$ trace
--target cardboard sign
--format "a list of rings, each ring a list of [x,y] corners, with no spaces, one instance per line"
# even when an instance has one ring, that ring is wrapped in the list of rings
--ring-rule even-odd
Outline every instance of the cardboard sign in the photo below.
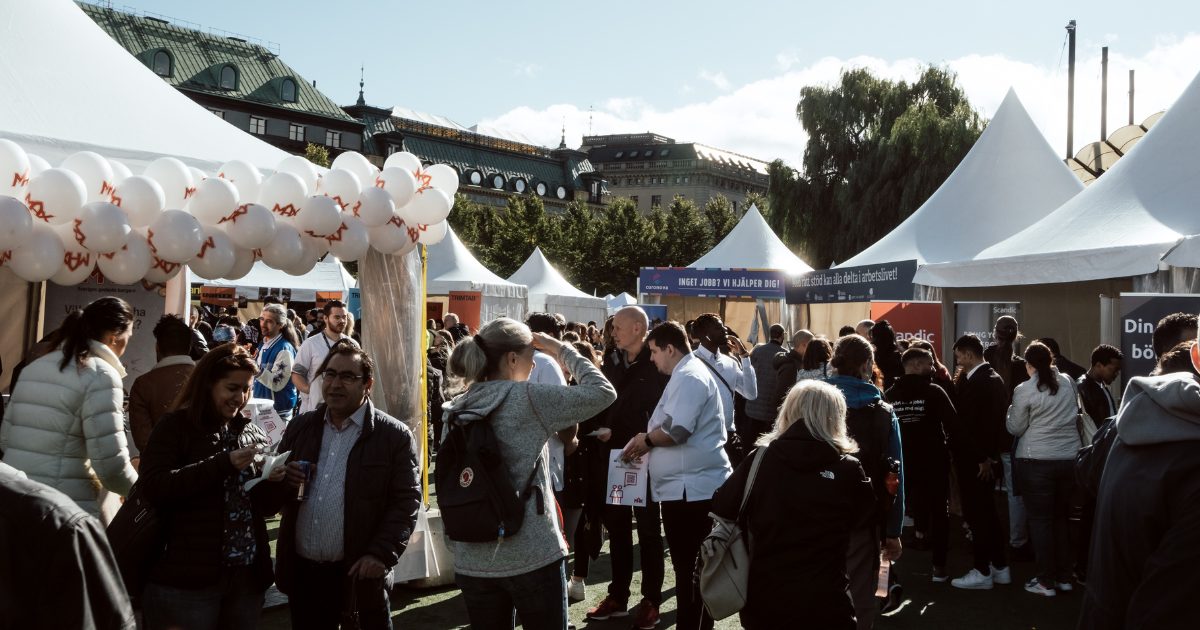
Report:
[[[873,321],[887,320],[896,332],[897,339],[915,340],[925,340],[934,346],[935,356],[942,358],[942,311],[940,302],[872,302],[871,307],[871,317]]]
[[[262,399],[252,398],[243,410],[243,414],[250,418],[252,422],[261,428],[267,435],[270,447],[278,444],[282,439],[286,426],[274,409],[274,401],[270,399]]]
[[[608,482],[605,487],[606,493],[606,504],[639,507],[645,506],[647,500],[648,478],[647,474],[649,453],[631,462],[623,461],[623,449],[612,449],[610,453],[610,462],[608,476]]]
[[[466,325],[471,332],[479,331],[482,303],[482,293],[478,291],[450,291],[449,296],[448,312],[456,314],[460,322]]]

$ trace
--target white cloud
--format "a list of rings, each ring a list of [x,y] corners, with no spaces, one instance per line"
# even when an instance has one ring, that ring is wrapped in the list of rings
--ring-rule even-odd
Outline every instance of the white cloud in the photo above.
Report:
[[[598,105],[593,115],[591,134],[654,132],[683,141],[697,141],[765,160],[780,158],[793,165],[798,165],[807,137],[794,115],[801,87],[836,82],[843,68],[866,67],[883,77],[912,79],[918,75],[924,63],[913,58],[890,62],[866,56],[844,60],[828,56],[805,67],[749,83],[712,99],[661,111],[639,97],[612,97]],[[956,72],[973,105],[990,118],[1011,85],[1038,126],[1056,152],[1065,152],[1066,120],[1066,68],[1059,69],[1012,60],[1002,55],[970,55],[946,62]],[[1108,133],[1128,122],[1128,70],[1136,69],[1135,118],[1137,122],[1169,106],[1200,71],[1200,34],[1179,38],[1161,38],[1147,54],[1133,58],[1110,52]],[[564,116],[573,147],[588,132],[589,110],[569,104],[557,104],[538,110],[524,106],[482,122],[520,132],[547,146],[557,146]],[[1075,150],[1099,137],[1100,81],[1100,47],[1086,45],[1079,55],[1076,75]]]
[[[701,70],[698,76],[700,79],[712,82],[716,87],[723,91],[728,91],[731,87],[730,83],[723,73],[722,71],[715,74],[710,73],[705,70]]]
[[[781,52],[776,55],[776,66],[779,71],[788,71],[793,65],[797,65],[800,61],[798,53],[794,52]]]
[[[513,75],[524,75],[532,78],[536,73],[542,69],[542,66],[537,64],[531,64],[515,63],[513,66]]]

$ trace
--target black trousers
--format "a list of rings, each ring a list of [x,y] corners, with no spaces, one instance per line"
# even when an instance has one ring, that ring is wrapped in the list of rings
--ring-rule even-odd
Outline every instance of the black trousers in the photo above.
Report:
[[[949,527],[947,504],[949,488],[950,465],[948,455],[939,455],[923,461],[919,459],[906,460],[908,467],[905,472],[906,507],[912,508],[915,529],[926,536],[932,547],[932,564],[936,567],[946,567]]]
[[[1005,542],[995,506],[994,498],[995,478],[988,480],[978,479],[978,465],[971,464],[958,467],[958,477],[964,518],[969,524],[973,536],[974,568],[986,575],[990,575],[989,564],[993,564],[999,569],[1007,567],[1005,552]]]
[[[338,630],[343,611],[347,609],[349,590],[352,585],[346,576],[353,563],[345,560],[332,562],[314,562],[295,555],[292,592],[289,596],[289,603],[293,630]],[[363,630],[392,630],[389,598],[382,578],[373,580],[358,580],[353,583],[356,588],[356,605]]]
[[[705,612],[698,586],[693,581],[696,563],[702,543],[712,530],[712,520],[709,514],[712,510],[712,500],[690,501],[662,501],[662,519],[676,577],[676,599],[678,604],[676,623],[676,628],[687,629],[712,630],[715,621]]]
[[[641,596],[656,606],[661,606],[665,568],[664,551],[658,502],[648,501],[646,507],[636,507],[605,505],[603,509],[603,522],[609,533],[610,555],[612,566],[612,580],[609,586],[609,596],[618,601],[628,603],[633,573],[633,543],[632,539],[633,517],[637,518],[636,525],[638,533],[642,576],[641,587]]]

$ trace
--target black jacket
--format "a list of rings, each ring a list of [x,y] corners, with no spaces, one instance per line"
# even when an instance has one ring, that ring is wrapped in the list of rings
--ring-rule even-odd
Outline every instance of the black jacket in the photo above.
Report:
[[[1116,414],[1109,412],[1109,399],[1106,394],[1104,385],[1085,374],[1077,379],[1077,385],[1083,409],[1097,426]],[[1113,406],[1115,411],[1116,405],[1114,399]]]
[[[1101,423],[1093,437],[1092,444],[1082,447],[1076,455],[1075,464],[1076,481],[1090,496],[1095,497],[1098,493],[1102,477],[1112,446],[1116,439],[1117,435],[1114,419],[1110,419]]]
[[[103,526],[63,493],[43,484],[0,470],[0,629],[57,628],[76,630],[131,630],[135,628],[134,613]]]
[[[774,395],[781,404],[790,390],[796,383],[797,374],[803,367],[803,356],[791,348],[786,352],[779,353],[774,357],[772,365],[776,372],[776,382]]]
[[[755,348],[750,352],[751,363],[756,373],[757,398],[745,402],[745,412],[748,417],[756,421],[770,423],[774,421],[783,398],[777,395],[780,390],[777,384],[777,374],[773,367],[774,358],[785,351],[778,341],[770,341]],[[786,394],[786,388],[782,390]]]
[[[218,433],[206,431],[188,420],[186,409],[166,414],[156,423],[141,457],[139,482],[147,499],[157,507],[166,523],[166,546],[158,553],[147,577],[148,581],[181,588],[199,588],[217,583],[222,564],[221,553],[224,537],[224,483],[226,478],[237,473],[229,453],[221,450]],[[253,565],[258,590],[266,590],[274,580],[265,517],[277,513],[280,505],[264,493],[265,487],[284,485],[263,481],[250,491],[257,548]],[[239,449],[257,444],[268,445],[268,438],[261,429],[240,415],[230,423],[230,429],[238,434]]]
[[[894,349],[889,352],[876,353],[876,363],[884,377],[884,391],[888,390],[904,375],[904,371],[901,353],[898,350]]]
[[[917,468],[924,462],[943,462],[948,459],[949,451],[947,441],[970,461],[979,461],[984,458],[970,451],[970,445],[963,442],[957,413],[949,397],[941,387],[933,384],[931,377],[914,374],[905,374],[886,393],[887,399],[892,405],[900,427],[905,463]]]
[[[369,401],[361,434],[348,454],[344,496],[344,559],[351,564],[368,554],[377,558],[388,568],[395,567],[408,544],[422,503],[421,485],[417,446],[409,429],[399,421],[379,411]],[[315,410],[301,415],[290,422],[278,451],[291,453],[288,461],[309,461],[320,467],[319,459],[327,407],[324,403]],[[286,594],[290,593],[295,553],[296,522],[300,505],[289,486],[278,484],[286,497],[276,550],[278,588]]]
[[[469,328],[464,323],[459,323],[445,330],[452,336],[455,345],[464,338],[470,336]]]
[[[1006,422],[1010,396],[1001,378],[988,363],[982,363],[966,382],[956,382],[955,406],[960,422],[962,437],[960,449],[954,452],[957,466],[967,466],[981,462],[985,457],[1000,461],[1002,436],[1008,436]],[[966,376],[960,376],[960,381]]]
[[[1054,365],[1061,373],[1069,375],[1073,379],[1077,380],[1086,374],[1087,370],[1081,366],[1072,362],[1064,357],[1059,356],[1055,358]]]
[[[1024,359],[1018,356],[1014,356],[1010,365],[1007,393],[1006,406],[1011,402],[1014,391],[1017,386],[1030,378],[1026,368],[1026,363]],[[1012,449],[1014,438],[1007,430],[1006,423],[1001,422],[999,431],[996,436],[1001,453],[1010,453]],[[985,349],[984,355],[985,361],[990,364],[999,376],[999,372],[995,362],[996,346],[992,345]]]
[[[650,358],[650,349],[647,343],[630,364],[626,365],[622,359],[625,352],[618,350],[605,355],[602,371],[617,391],[617,399],[607,410],[606,426],[614,433],[607,443],[610,449],[623,447],[637,434],[646,431],[649,418],[658,404],[670,377],[659,372]]]
[[[751,629],[797,627],[797,611],[803,611],[804,627],[853,630],[856,624],[846,571],[846,556],[850,533],[863,527],[875,512],[875,493],[858,460],[837,450],[812,435],[802,421],[798,421],[768,447],[760,447],[740,465],[713,496],[713,512],[731,521],[736,519],[754,457],[765,457],[758,471],[742,520],[743,531],[748,531],[752,542],[747,604],[740,613],[742,627]]]

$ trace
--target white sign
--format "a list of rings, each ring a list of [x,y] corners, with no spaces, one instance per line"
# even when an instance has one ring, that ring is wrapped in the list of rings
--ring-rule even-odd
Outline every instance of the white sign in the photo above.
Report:
[[[648,479],[647,473],[649,453],[629,462],[623,461],[623,449],[612,449],[610,453],[610,463],[608,475],[608,482],[605,487],[606,493],[606,504],[640,507],[646,506],[647,497]]]
[[[255,424],[265,432],[272,447],[279,443],[282,439],[286,425],[274,409],[274,401],[270,399],[251,399],[242,412]]]

